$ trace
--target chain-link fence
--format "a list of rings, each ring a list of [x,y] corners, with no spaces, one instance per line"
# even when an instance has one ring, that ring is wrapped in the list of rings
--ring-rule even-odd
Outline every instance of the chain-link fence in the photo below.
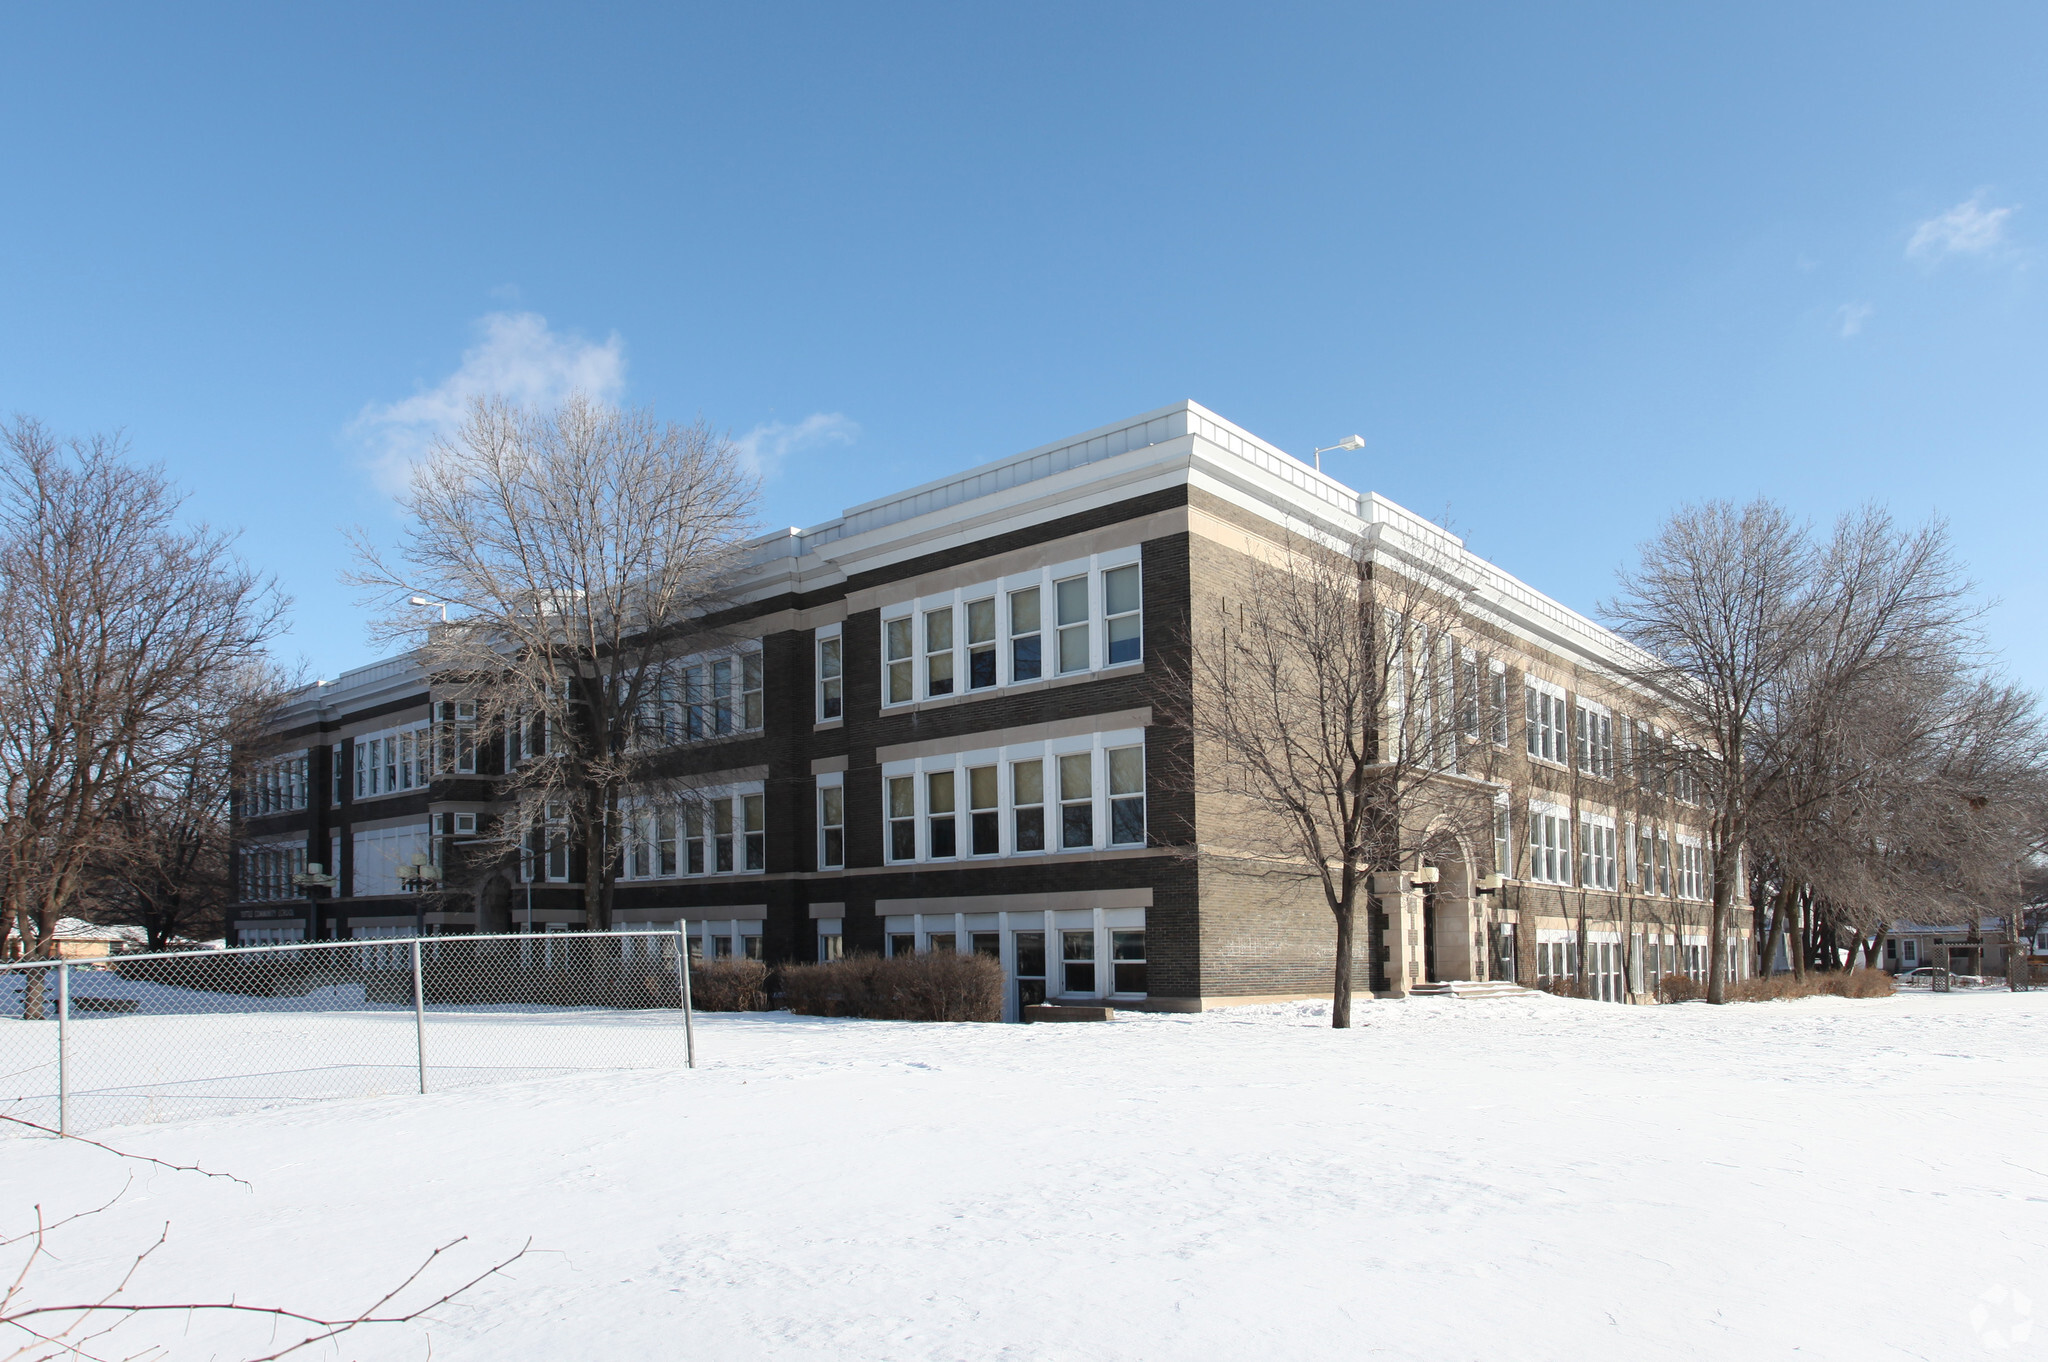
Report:
[[[681,930],[391,938],[81,960],[21,962],[0,966],[0,1113],[72,1132],[231,1110],[541,1077],[579,1071],[682,1068],[695,1065],[689,979]]]

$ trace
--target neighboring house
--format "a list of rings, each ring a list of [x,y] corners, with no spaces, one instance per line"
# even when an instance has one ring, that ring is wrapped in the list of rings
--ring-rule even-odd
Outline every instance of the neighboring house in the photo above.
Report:
[[[1927,966],[1940,966],[1962,975],[2001,975],[2005,973],[2005,918],[1986,915],[1979,920],[1975,934],[1968,923],[1924,924],[1901,920],[1894,921],[1883,942],[1883,970],[1896,974]]]
[[[1233,847],[1233,823],[1170,776],[1190,763],[1178,669],[1160,662],[1247,565],[1301,525],[1372,535],[1388,550],[1451,565],[1470,623],[1443,653],[1472,722],[1449,762],[1457,780],[1494,808],[1492,830],[1435,856],[1436,884],[1387,883],[1360,925],[1361,989],[1395,997],[1426,981],[1550,978],[1585,970],[1595,995],[1620,1001],[1673,971],[1705,978],[1708,938],[1706,817],[1683,780],[1625,792],[1617,772],[1665,739],[1659,704],[1616,678],[1641,656],[1616,636],[1470,553],[1448,532],[1374,494],[1360,494],[1193,403],[1182,403],[861,505],[822,525],[763,538],[742,591],[753,640],[694,663],[664,767],[701,787],[689,801],[629,800],[630,845],[614,901],[617,927],[687,922],[702,952],[794,962],[853,952],[982,951],[1002,961],[1011,1011],[1047,997],[1165,1010],[1327,995],[1335,930],[1318,888],[1246,877],[1208,854]],[[497,866],[472,864],[472,846],[497,815],[497,781],[528,735],[479,732],[474,709],[398,656],[301,691],[275,735],[290,750],[260,763],[242,792],[232,939],[242,944],[424,932],[557,930],[582,926],[583,849],[552,833]],[[424,858],[445,868],[441,893],[409,894],[402,869]],[[334,889],[294,884],[312,871],[335,877]],[[1494,871],[1509,881],[1499,894],[1473,892]]]
[[[63,959],[103,958],[112,955],[138,952],[148,950],[147,934],[141,927],[124,925],[106,926],[74,918],[59,919],[56,934],[56,955]]]

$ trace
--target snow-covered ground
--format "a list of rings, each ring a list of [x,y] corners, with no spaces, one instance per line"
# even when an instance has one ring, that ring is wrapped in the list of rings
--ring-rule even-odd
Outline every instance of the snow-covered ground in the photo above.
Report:
[[[438,1279],[444,1284],[533,1238],[535,1253],[421,1325],[354,1333],[334,1357],[446,1359],[715,1358],[1942,1358],[2048,1350],[2048,1319],[2030,1324],[2048,1248],[2048,993],[1632,1008],[1540,997],[1363,1005],[1360,1030],[1335,1034],[1311,1006],[1037,1027],[909,1025],[769,1016],[703,1018],[697,1072],[584,1075],[431,1095],[364,1099],[97,1132],[123,1149],[234,1172],[254,1189],[138,1166],[74,1143],[0,1139],[0,1203],[14,1223],[89,1207],[135,1180],[113,1209],[63,1230],[31,1287],[45,1301],[98,1293],[168,1220],[171,1238],[140,1273],[129,1299],[241,1299],[337,1313],[357,1311],[439,1243],[467,1234]],[[269,1330],[213,1319],[152,1318],[121,1333],[120,1356],[157,1337],[173,1358],[249,1356]]]

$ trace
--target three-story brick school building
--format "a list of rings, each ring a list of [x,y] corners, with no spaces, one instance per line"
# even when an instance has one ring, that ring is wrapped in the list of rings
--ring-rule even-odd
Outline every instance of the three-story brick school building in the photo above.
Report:
[[[692,659],[667,768],[690,776],[691,795],[629,798],[614,927],[684,922],[703,953],[800,962],[853,952],[982,951],[1003,962],[1011,1009],[1050,998],[1166,1011],[1327,995],[1335,932],[1318,888],[1252,884],[1206,850],[1231,846],[1230,822],[1172,774],[1190,769],[1185,668],[1163,664],[1246,557],[1296,532],[1371,536],[1451,565],[1471,628],[1456,641],[1467,714],[1461,770],[1482,773],[1495,807],[1491,838],[1464,838],[1436,859],[1436,883],[1379,875],[1362,947],[1360,985],[1388,997],[1444,981],[1581,979],[1602,999],[1643,997],[1665,973],[1705,974],[1708,930],[1705,821],[1681,775],[1658,775],[1665,728],[1655,696],[1621,680],[1637,657],[1625,641],[1480,559],[1444,530],[1376,495],[1359,493],[1189,401],[997,461],[760,541],[740,593],[743,642]],[[478,859],[476,839],[494,820],[499,776],[521,739],[479,731],[474,710],[401,655],[302,690],[243,786],[232,936],[241,944],[475,931],[544,932],[583,926],[582,853],[561,834],[542,838],[524,855]],[[440,883],[421,889],[420,862],[442,867]],[[295,884],[315,866],[332,888]]]

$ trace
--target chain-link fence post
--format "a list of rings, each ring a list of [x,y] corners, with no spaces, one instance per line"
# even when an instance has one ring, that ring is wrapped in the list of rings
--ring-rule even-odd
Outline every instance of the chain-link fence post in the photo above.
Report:
[[[58,1104],[58,1125],[60,1136],[68,1136],[69,1114],[68,1027],[70,1007],[69,963],[60,962],[57,968]]]
[[[410,951],[413,998],[416,1028],[416,1049],[418,1073],[418,1090],[423,1096],[427,1091],[426,1064],[424,1046],[424,1015],[421,949],[419,939],[413,939]]]
[[[695,1060],[688,944],[687,921],[679,918],[677,926],[677,968],[680,1000],[682,1005],[686,1045],[686,1067],[694,1069]]]

